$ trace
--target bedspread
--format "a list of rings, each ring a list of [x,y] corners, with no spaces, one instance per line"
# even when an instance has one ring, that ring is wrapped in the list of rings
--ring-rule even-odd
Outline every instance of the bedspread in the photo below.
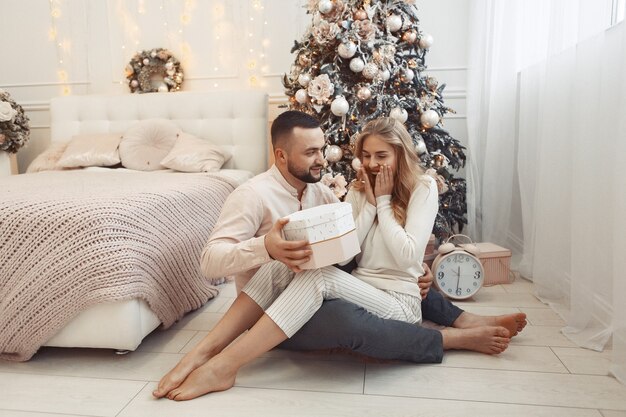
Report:
[[[214,174],[135,173],[87,172],[78,170],[20,175],[0,179],[0,359],[26,361],[49,339],[82,310],[99,303],[136,298],[144,299],[167,328],[189,311],[198,308],[218,292],[202,275],[199,265],[201,251],[213,228],[225,199],[236,186],[234,182]]]

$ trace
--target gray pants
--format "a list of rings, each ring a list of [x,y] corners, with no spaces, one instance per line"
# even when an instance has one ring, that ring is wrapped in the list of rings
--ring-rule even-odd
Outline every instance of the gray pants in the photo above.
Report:
[[[324,301],[321,307],[305,325],[291,338],[282,343],[279,348],[294,350],[321,350],[337,348],[345,348],[375,358],[393,360],[402,360],[420,363],[441,363],[443,356],[442,336],[440,331],[410,324],[400,321],[380,318],[361,307],[340,299]],[[451,326],[463,311],[451,303],[433,288],[421,303],[422,318],[446,326]]]

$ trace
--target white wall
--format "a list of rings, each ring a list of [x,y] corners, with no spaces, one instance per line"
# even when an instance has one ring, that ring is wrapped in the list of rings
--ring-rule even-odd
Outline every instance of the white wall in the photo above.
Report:
[[[269,93],[274,101],[279,101],[282,94],[281,75],[290,68],[292,60],[290,50],[294,40],[299,39],[311,20],[303,7],[304,1],[274,0],[30,0],[14,1],[1,0],[0,27],[0,50],[3,64],[0,73],[0,87],[8,91],[26,110],[31,120],[31,139],[28,145],[18,153],[20,172],[24,171],[30,161],[49,144],[49,98],[64,94],[126,94],[130,92],[124,81],[124,68],[134,53],[139,50],[161,47],[169,48],[182,63],[185,76],[183,90],[197,90],[260,89]],[[462,142],[466,141],[465,111],[468,11],[468,3],[455,0],[417,0],[423,30],[434,35],[435,43],[427,59],[430,75],[447,84],[446,104],[458,112],[445,118],[445,127]],[[52,27],[56,27],[56,39],[50,36]]]

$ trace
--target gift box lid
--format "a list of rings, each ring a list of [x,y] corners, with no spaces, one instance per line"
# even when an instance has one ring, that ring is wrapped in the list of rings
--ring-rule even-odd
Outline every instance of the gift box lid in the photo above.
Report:
[[[475,244],[481,250],[479,258],[507,257],[511,256],[511,252],[510,250],[490,242],[483,242]]]
[[[337,220],[342,218],[348,215],[352,216],[352,207],[350,203],[342,202],[322,205],[303,210],[293,213],[287,217],[290,221],[282,228],[286,231],[297,229],[301,229],[318,225]]]

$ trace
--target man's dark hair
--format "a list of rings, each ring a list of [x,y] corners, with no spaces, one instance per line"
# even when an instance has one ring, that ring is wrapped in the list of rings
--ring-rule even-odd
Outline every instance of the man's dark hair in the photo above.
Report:
[[[273,122],[271,128],[271,139],[273,148],[276,149],[278,143],[287,138],[292,133],[293,129],[297,127],[309,129],[314,129],[320,127],[320,122],[314,117],[304,112],[291,110],[281,113]]]

